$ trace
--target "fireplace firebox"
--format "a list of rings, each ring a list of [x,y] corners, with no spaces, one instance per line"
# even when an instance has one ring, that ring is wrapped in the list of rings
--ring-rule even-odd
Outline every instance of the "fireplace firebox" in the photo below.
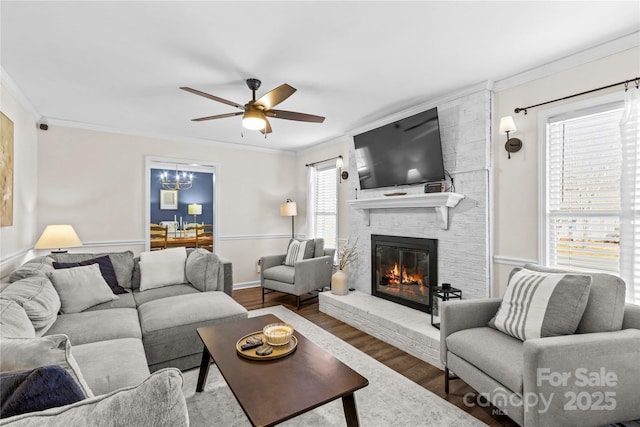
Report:
[[[437,286],[437,239],[432,239],[377,235],[372,235],[372,255],[372,295],[429,313],[431,313],[432,289]]]

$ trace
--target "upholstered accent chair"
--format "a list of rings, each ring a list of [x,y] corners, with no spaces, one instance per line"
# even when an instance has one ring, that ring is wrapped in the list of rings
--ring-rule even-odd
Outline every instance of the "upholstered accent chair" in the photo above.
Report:
[[[504,301],[510,304],[513,300],[508,288],[503,299],[480,299],[443,302],[441,309],[441,360],[445,368],[445,393],[449,393],[449,380],[460,378],[516,422],[524,426],[558,426],[563,425],[598,426],[640,419],[640,305],[625,304],[625,283],[620,278],[607,274],[573,273],[591,280],[584,288],[587,295],[571,300],[561,292],[550,294],[546,311],[537,329],[544,332],[551,326],[549,316],[556,323],[565,321],[574,315],[574,333],[568,332],[554,336],[526,337],[522,340],[509,334],[519,335],[514,329],[516,322],[498,324]],[[548,274],[571,272],[534,265],[524,265],[531,277],[538,273]],[[561,303],[554,309],[549,309],[553,299],[561,295]],[[518,272],[519,268],[510,275],[509,287]],[[529,327],[520,329],[527,335],[533,328]],[[506,333],[499,329],[508,324]],[[512,313],[518,309],[508,305]]]
[[[288,254],[284,254],[261,257],[260,262],[261,268],[260,281],[262,289],[262,303],[265,299],[265,294],[276,291],[296,295],[296,308],[300,310],[301,297],[330,285],[333,268],[333,260],[336,250],[332,248],[324,248],[324,239],[318,238],[305,241],[305,250],[300,253],[299,259],[288,263],[294,265],[286,265],[287,255],[291,255],[291,246],[296,241],[291,239],[288,250]],[[317,298],[317,293],[304,300]]]

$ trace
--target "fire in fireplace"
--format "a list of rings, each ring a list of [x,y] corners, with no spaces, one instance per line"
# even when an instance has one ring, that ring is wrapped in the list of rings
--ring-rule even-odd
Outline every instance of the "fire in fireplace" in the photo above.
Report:
[[[402,304],[429,313],[431,309],[432,288],[437,286],[437,239],[412,238],[395,236],[372,235],[372,295]]]

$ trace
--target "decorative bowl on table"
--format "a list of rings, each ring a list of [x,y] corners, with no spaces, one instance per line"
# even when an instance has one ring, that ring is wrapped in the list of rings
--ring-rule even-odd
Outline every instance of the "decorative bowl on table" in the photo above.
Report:
[[[280,346],[285,345],[289,343],[293,334],[294,329],[292,325],[285,323],[273,323],[266,325],[263,329],[263,333],[265,337],[268,344],[274,346]]]

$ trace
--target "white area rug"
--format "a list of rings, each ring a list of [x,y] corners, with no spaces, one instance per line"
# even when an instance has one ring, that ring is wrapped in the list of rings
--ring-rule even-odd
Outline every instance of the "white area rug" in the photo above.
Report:
[[[368,379],[370,385],[354,393],[361,427],[438,426],[481,426],[485,424],[406,378],[333,335],[291,311],[281,306],[250,311],[250,317],[268,314],[273,314],[294,326],[296,330]],[[248,419],[235,399],[216,367],[211,365],[204,393],[195,393],[198,373],[197,367],[184,373],[184,389],[192,427],[219,426],[223,427],[240,426],[250,426]],[[339,399],[281,424],[283,426],[313,426],[322,427],[346,425],[341,399]]]

